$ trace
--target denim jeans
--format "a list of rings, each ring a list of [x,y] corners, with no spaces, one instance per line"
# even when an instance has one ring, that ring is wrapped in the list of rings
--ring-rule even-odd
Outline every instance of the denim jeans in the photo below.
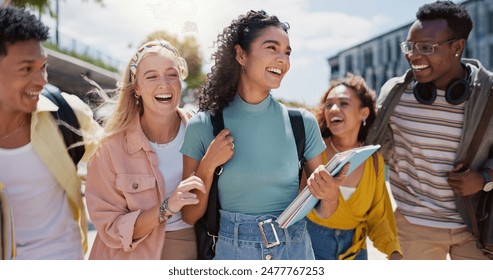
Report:
[[[216,246],[216,254],[214,260],[302,260],[313,260],[314,256],[309,235],[306,229],[306,220],[304,219],[298,222],[286,229],[281,229],[275,221],[278,213],[271,215],[256,216],[236,213],[220,210],[220,224],[219,237]],[[261,231],[259,226],[259,222],[267,221],[271,218],[272,222],[267,222],[262,225],[263,230]],[[279,245],[274,245],[278,239]]]
[[[333,229],[319,225],[307,220],[307,229],[311,238],[316,260],[337,260],[339,255],[345,252],[352,244],[354,230],[339,230]],[[368,260],[367,250],[365,249],[361,249],[354,259],[357,260]]]

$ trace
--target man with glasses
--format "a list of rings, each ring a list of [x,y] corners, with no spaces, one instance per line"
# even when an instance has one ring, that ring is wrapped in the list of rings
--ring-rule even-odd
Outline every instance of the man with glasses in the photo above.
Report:
[[[416,15],[417,20],[412,24],[405,42],[400,45],[410,68],[403,76],[390,79],[382,88],[378,101],[378,117],[367,139],[368,143],[382,143],[382,152],[389,166],[389,180],[397,208],[395,213],[399,239],[404,259],[446,259],[448,254],[450,259],[487,259],[477,247],[475,239],[466,224],[455,203],[454,194],[468,195],[491,190],[493,173],[493,154],[490,150],[493,145],[493,126],[491,122],[470,169],[462,172],[461,167],[483,111],[493,109],[485,107],[493,82],[490,72],[483,68],[479,61],[470,59],[460,59],[473,24],[465,8],[450,1],[439,1],[421,6]]]

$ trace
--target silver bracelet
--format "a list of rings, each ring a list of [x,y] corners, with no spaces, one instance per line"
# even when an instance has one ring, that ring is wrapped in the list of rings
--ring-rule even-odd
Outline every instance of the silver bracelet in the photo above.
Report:
[[[166,216],[165,214],[168,201],[168,197],[165,197],[165,198],[160,205],[159,209],[158,220],[159,224],[161,224],[168,220],[170,217],[171,216]]]
[[[166,197],[164,201],[164,207],[166,211],[174,215],[174,214],[178,214],[180,211],[175,212],[170,209],[169,206],[169,197]],[[172,215],[168,216],[171,217],[171,216]]]
[[[158,221],[161,225],[163,223],[172,217],[172,215],[179,213],[179,211],[177,212],[172,211],[169,207],[168,203],[169,201],[169,197],[165,197],[161,204],[160,205],[159,210]],[[166,215],[166,213],[167,212],[171,215]]]

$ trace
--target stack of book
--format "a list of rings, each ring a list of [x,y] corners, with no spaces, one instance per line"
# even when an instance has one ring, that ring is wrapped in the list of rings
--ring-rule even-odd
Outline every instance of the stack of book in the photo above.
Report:
[[[346,174],[346,177],[348,175],[364,162],[375,152],[380,148],[380,145],[368,145],[366,146],[360,147],[338,153],[327,163],[326,170],[334,177],[340,172],[345,165],[349,163],[350,166]],[[305,217],[317,204],[319,200],[311,194],[308,187],[305,187],[293,201],[281,214],[276,220],[281,228],[286,228]]]

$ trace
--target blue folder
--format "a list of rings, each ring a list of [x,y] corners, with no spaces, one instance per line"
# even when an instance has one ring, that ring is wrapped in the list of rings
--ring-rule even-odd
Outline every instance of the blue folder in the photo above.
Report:
[[[336,176],[347,163],[351,163],[346,175],[347,176],[363,163],[375,152],[380,148],[380,145],[368,145],[362,147],[356,148],[336,154],[329,162],[326,166],[326,168],[332,176]],[[320,201],[310,193],[308,187],[305,187],[293,201],[280,215],[276,220],[281,228],[286,228],[305,217],[317,204]]]

